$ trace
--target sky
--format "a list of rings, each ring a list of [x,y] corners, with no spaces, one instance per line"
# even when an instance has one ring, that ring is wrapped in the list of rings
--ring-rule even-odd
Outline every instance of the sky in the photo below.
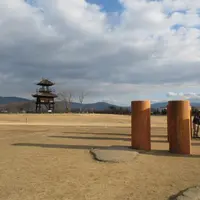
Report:
[[[144,100],[148,99],[154,102],[177,99],[200,99],[200,0],[97,0],[0,0],[0,96],[18,96],[30,98],[36,89],[36,84],[42,77],[47,78],[56,83],[54,87],[57,92],[73,92],[74,98],[83,92],[88,92],[84,102],[91,102],[104,101],[121,105],[129,105],[132,100]]]

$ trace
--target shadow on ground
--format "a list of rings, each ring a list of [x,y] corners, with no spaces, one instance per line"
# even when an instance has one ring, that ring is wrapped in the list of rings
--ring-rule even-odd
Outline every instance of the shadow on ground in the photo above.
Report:
[[[71,131],[67,132],[66,131],[61,133],[66,134],[73,134],[88,135],[97,135],[101,136],[101,135],[105,136],[103,135],[108,136],[116,136],[129,137],[132,135],[129,133],[130,134],[126,133],[121,133],[105,132],[79,132],[80,131],[72,132]],[[167,128],[159,127],[152,127],[151,130],[151,137],[162,138],[166,138],[167,136]],[[161,132],[165,134],[155,134],[157,132]]]
[[[106,135],[110,136],[108,135],[113,136],[126,136],[124,137],[128,136],[127,137],[132,135],[130,134],[128,134],[124,133],[126,134],[120,133],[110,133],[96,132],[90,132],[92,133],[84,132],[63,132],[61,133],[68,134],[78,134],[83,135],[81,134],[86,135]]]
[[[74,136],[50,136],[48,137],[54,138],[58,138],[73,139],[77,139],[92,140],[116,140],[129,141],[132,139],[128,138],[121,138],[113,137],[115,138],[107,137],[88,137]]]
[[[48,144],[30,143],[16,143],[11,145],[14,145],[12,146],[25,147],[33,147],[50,148],[60,148],[67,149],[84,150],[99,149],[106,150],[110,150],[127,151],[136,151],[140,153],[141,154],[159,156],[163,156],[178,157],[195,158],[200,158],[200,155],[189,155],[171,154],[170,152],[162,150],[143,151],[139,150],[133,149],[131,147],[127,148],[127,146],[101,146],[83,145],[75,145],[57,144]],[[122,147],[126,147],[126,148],[122,150]]]
[[[122,138],[112,137],[114,138],[108,137],[89,137],[73,136],[49,136],[47,137],[53,138],[57,138],[72,139],[76,139],[91,140],[108,140],[123,141],[131,141],[131,138]],[[151,142],[158,143],[166,143],[169,141],[165,140],[151,140]]]
[[[118,136],[127,137],[131,137],[131,134],[124,133],[126,134],[120,133],[100,133],[100,132],[98,133],[94,132],[96,133],[91,132],[93,133],[83,132],[63,132],[61,133],[68,134],[73,134],[88,135],[100,135],[98,136],[102,135],[105,136],[103,135],[107,136],[105,135],[110,136]],[[150,136],[153,138],[165,138],[168,136],[164,135],[157,135],[155,134]]]
[[[191,143],[192,146],[200,146],[200,143]]]

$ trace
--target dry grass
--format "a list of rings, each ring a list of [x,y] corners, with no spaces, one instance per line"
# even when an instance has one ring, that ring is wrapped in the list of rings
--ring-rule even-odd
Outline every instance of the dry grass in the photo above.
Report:
[[[126,200],[131,199],[152,200],[165,199],[181,190],[194,185],[199,184],[200,176],[200,150],[200,141],[192,141],[194,157],[173,156],[161,150],[168,150],[168,144],[166,141],[166,117],[152,117],[152,147],[155,150],[148,154],[141,154],[134,162],[114,164],[102,163],[96,162],[88,152],[91,147],[96,146],[101,147],[115,145],[130,146],[130,117],[126,116],[102,115],[72,115],[0,115],[0,199],[5,200],[93,200]]]

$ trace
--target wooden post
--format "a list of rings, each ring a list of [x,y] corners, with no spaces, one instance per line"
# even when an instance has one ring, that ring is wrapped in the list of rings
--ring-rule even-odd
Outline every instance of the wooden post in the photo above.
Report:
[[[168,131],[169,137],[170,149],[169,147],[171,153],[186,154],[190,154],[191,142],[191,114],[191,110],[189,101],[170,101],[169,103],[170,113],[168,121],[169,121],[168,126]]]
[[[191,140],[193,136],[193,128],[192,115],[192,107],[190,105],[190,120],[191,134]]]
[[[150,135],[151,135],[150,116],[151,112],[150,105],[150,101],[132,101],[131,104],[132,115],[131,116],[131,126],[132,124],[131,130],[131,134],[132,138],[131,143],[132,148],[141,150],[145,150],[147,151],[151,150],[151,140]]]
[[[170,139],[170,128],[169,130],[170,125],[171,115],[171,111],[170,102],[168,102],[167,109],[167,138],[169,143]]]

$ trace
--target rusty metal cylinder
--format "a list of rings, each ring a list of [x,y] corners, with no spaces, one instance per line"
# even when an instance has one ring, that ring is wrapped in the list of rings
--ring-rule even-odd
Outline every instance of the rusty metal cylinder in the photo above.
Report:
[[[186,100],[181,100],[183,101],[169,101],[168,104],[168,116],[167,114],[168,120],[168,125],[169,145],[169,149],[171,153],[184,154],[190,154],[191,146],[191,111],[190,102]]]
[[[170,130],[169,130],[171,115],[171,111],[170,104],[171,106],[170,102],[168,102],[167,109],[167,138],[169,143],[170,139]]]
[[[132,101],[131,104],[131,112],[132,110],[131,119],[131,144],[132,148],[140,150],[144,150],[147,151],[151,150],[151,128],[150,121],[151,109],[151,105],[149,100],[145,101]]]
[[[193,128],[192,115],[192,107],[190,105],[190,123],[191,133],[191,137],[192,139],[193,132]]]

